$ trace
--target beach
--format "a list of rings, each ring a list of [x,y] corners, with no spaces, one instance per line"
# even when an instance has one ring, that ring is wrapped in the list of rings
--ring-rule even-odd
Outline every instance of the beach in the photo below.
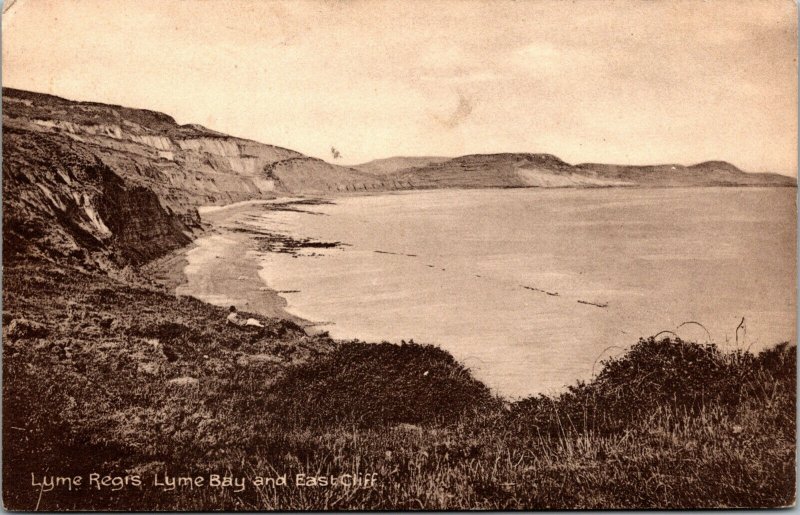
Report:
[[[202,235],[191,244],[172,253],[149,265],[148,274],[177,295],[191,296],[220,307],[236,306],[237,310],[266,317],[289,320],[305,328],[310,333],[318,332],[315,324],[289,313],[286,309],[288,303],[281,293],[268,287],[260,276],[261,264],[265,250],[260,250],[257,238],[270,238],[253,232],[251,226],[243,222],[252,216],[253,209],[258,207],[279,209],[304,200],[279,198],[272,200],[245,201],[225,206],[206,206],[198,209],[206,229]],[[280,238],[274,238],[274,242],[280,242]]]

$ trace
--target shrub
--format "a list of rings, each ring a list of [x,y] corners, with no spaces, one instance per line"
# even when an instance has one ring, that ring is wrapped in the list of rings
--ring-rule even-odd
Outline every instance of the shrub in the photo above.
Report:
[[[534,425],[546,432],[556,434],[568,431],[608,433],[624,430],[637,420],[643,420],[657,411],[666,409],[680,415],[696,415],[712,404],[724,412],[735,411],[745,400],[764,394],[764,384],[773,384],[781,387],[781,392],[794,392],[794,365],[796,348],[784,344],[763,352],[758,357],[748,352],[723,353],[713,344],[707,345],[666,338],[659,341],[652,338],[642,339],[624,355],[604,361],[600,374],[591,383],[580,382],[555,399],[542,396],[529,398],[514,404],[511,417],[518,423]]]
[[[414,344],[393,345],[388,343],[374,344],[350,342],[325,358],[290,369],[284,378],[276,383],[270,390],[267,409],[300,424],[351,423],[361,426],[375,426],[380,424],[450,422],[466,412],[495,403],[487,387],[478,381],[448,353],[434,346]]]

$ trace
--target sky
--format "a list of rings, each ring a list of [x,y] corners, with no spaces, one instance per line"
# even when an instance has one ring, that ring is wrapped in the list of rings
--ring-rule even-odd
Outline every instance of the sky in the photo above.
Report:
[[[353,164],[396,155],[455,155],[502,152],[547,152],[572,163],[595,162],[626,164],[689,163],[725,159],[748,171],[797,174],[797,11],[791,0],[516,1],[424,0],[405,1],[109,0],[17,0],[6,4],[2,22],[2,85],[83,100],[146,108],[171,114],[179,123],[199,123],[217,131],[285,147],[332,161],[331,146],[342,154],[336,163]]]

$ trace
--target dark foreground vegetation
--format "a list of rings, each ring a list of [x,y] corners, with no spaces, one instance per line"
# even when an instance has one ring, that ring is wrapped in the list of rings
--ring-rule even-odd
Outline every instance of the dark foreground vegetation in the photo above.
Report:
[[[331,342],[326,336],[310,337],[290,321],[268,320],[266,329],[246,331],[224,325],[225,310],[188,298],[178,298],[152,287],[133,286],[99,274],[62,269],[43,263],[6,267],[4,281],[4,501],[7,509],[146,509],[373,509],[743,507],[791,505],[795,495],[795,347],[783,344],[761,353],[721,353],[716,347],[674,340],[642,340],[623,356],[609,360],[591,383],[577,384],[558,397],[536,397],[510,404],[494,397],[446,352],[431,346]],[[181,486],[172,491],[153,483],[164,476],[228,475],[247,480],[245,489]],[[375,486],[299,486],[295,475],[326,476],[376,474]],[[82,487],[71,490],[62,485],[45,492],[31,481],[45,475],[83,477]],[[86,486],[89,475],[140,476],[141,486]],[[253,485],[258,477],[279,477],[286,473],[288,485]]]

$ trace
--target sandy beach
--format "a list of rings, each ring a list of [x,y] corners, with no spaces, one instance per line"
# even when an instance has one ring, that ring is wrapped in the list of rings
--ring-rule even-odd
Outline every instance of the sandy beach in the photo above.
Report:
[[[264,252],[258,248],[258,242],[242,222],[259,205],[277,205],[278,209],[304,200],[280,198],[272,200],[246,201],[224,206],[208,206],[198,209],[207,231],[190,245],[166,256],[149,266],[148,274],[175,294],[195,297],[208,303],[224,307],[234,305],[241,311],[267,317],[290,320],[302,326],[311,333],[315,324],[291,314],[285,310],[287,302],[279,293],[266,286],[259,274],[261,265],[259,258]]]

